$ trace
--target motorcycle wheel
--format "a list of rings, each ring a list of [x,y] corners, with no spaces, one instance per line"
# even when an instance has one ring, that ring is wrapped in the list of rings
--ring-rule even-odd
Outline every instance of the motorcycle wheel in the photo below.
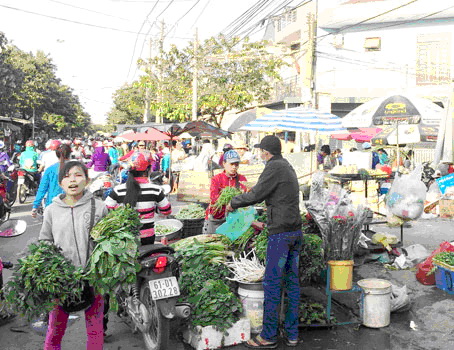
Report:
[[[18,199],[21,204],[25,203],[27,196],[27,188],[24,184],[20,184],[22,185],[19,185],[18,194]]]
[[[162,316],[162,315],[156,303],[156,301],[152,300],[151,293],[150,289],[147,283],[144,283],[141,288],[140,295],[140,299],[147,309],[149,314],[150,320],[150,326],[147,332],[143,332],[143,337],[146,349],[149,350],[168,349],[168,345],[170,325],[170,320]]]
[[[16,184],[12,186],[11,192],[7,192],[6,197],[7,203],[9,207],[12,207],[16,200],[17,194],[17,184]]]

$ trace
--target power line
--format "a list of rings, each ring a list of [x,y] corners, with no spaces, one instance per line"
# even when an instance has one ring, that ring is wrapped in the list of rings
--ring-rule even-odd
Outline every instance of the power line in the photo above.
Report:
[[[194,9],[196,5],[201,1],[199,0],[197,0],[189,10],[182,16],[177,20],[169,30],[166,35],[170,33],[177,24],[180,21],[191,11],[193,10],[191,9]]]
[[[112,30],[114,31],[133,34],[137,34],[136,32],[127,30],[123,30],[116,28],[103,26],[77,21],[67,19],[59,17],[44,14],[22,9],[17,8],[1,4],[0,3],[0,7],[6,8],[8,9],[26,13],[44,17],[66,22],[71,23],[87,26],[102,29]],[[141,35],[145,35],[142,33],[138,34]]]
[[[199,19],[204,12],[208,5],[210,4],[211,0],[208,0],[207,2],[198,16],[195,21],[193,25],[190,27],[191,29],[197,24]]]
[[[126,80],[128,80],[133,61],[136,48],[139,35],[139,34],[142,30],[148,18],[154,10],[159,2],[159,0],[155,2],[155,4],[145,18],[138,32],[137,33],[136,37],[132,54],[130,64],[129,66],[127,75]],[[150,30],[151,30],[151,27],[147,34],[147,36]]]
[[[116,18],[124,20],[129,20],[121,17],[115,16],[101,12],[89,9],[82,7],[77,6],[63,2],[55,0],[48,0],[51,2],[57,3],[62,5],[79,9],[90,12],[114,18]]]

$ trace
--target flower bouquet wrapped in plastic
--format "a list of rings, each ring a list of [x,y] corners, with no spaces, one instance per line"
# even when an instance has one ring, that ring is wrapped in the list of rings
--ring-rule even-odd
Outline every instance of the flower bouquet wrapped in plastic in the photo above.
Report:
[[[366,206],[360,205],[357,206],[353,205],[348,192],[337,184],[330,185],[329,188],[325,188],[318,183],[321,179],[315,177],[312,182],[315,186],[310,198],[306,203],[306,207],[320,229],[323,241],[326,261],[331,260],[350,260],[352,259],[362,233],[362,227],[368,216],[369,210]]]

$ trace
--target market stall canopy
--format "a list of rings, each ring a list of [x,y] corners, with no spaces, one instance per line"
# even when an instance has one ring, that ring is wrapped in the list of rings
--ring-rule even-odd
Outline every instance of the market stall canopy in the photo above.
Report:
[[[342,119],[337,116],[330,113],[320,111],[315,109],[303,107],[295,107],[282,110],[276,110],[253,121],[240,128],[240,130],[275,131],[280,130],[285,131],[318,132],[324,134],[346,133],[349,131],[342,126]]]
[[[228,129],[229,132],[234,132],[239,131],[240,128],[249,123],[255,120],[256,118],[272,112],[272,110],[268,108],[262,107],[257,107],[238,114],[238,116],[233,122]]]
[[[402,95],[393,95],[374,99],[367,102],[353,110],[342,119],[342,125],[347,128],[354,127],[358,128],[363,127],[379,127],[383,130],[373,137],[371,141],[376,145],[386,145],[410,143],[427,142],[436,142],[439,124],[445,114],[444,109],[427,99]]]
[[[344,141],[354,140],[354,141],[362,143],[365,142],[370,142],[372,138],[380,132],[383,130],[380,128],[371,127],[373,128],[348,128],[349,133],[335,134],[331,135],[331,138]]]
[[[182,134],[187,132],[193,137],[197,137],[207,138],[211,137],[215,138],[230,137],[230,133],[229,132],[216,127],[203,121],[199,120],[198,121],[194,121],[182,123],[164,124],[159,125],[155,127],[157,129],[172,138],[178,137]]]

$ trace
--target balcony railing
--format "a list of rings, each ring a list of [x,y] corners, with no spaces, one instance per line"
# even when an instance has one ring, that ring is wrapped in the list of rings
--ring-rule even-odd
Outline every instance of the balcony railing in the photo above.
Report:
[[[274,85],[274,89],[269,100],[265,102],[269,103],[278,102],[290,97],[296,97],[300,98],[302,93],[301,88],[300,80],[299,76],[294,76],[285,79],[279,82]]]

